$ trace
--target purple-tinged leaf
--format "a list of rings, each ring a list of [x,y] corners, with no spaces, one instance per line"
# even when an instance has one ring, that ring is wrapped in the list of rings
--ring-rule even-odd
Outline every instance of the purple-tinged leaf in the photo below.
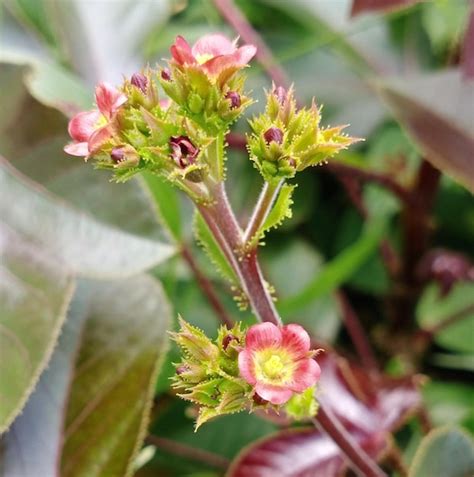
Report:
[[[421,0],[353,0],[351,12],[351,16],[355,16],[361,13],[377,11],[375,12],[390,12],[408,7],[417,3]]]
[[[320,402],[340,419],[360,446],[374,459],[379,458],[390,442],[389,433],[401,425],[409,414],[419,406],[421,399],[417,386],[417,379],[405,379],[397,380],[381,376],[375,384],[366,371],[352,365],[344,359],[330,353],[320,356],[319,360],[322,370],[321,378],[318,388],[318,397]],[[259,477],[279,476],[292,477],[308,477],[318,475],[329,477],[337,477],[348,464],[338,446],[325,434],[314,428],[304,428],[281,431],[245,449],[237,458],[229,470],[227,477],[242,477],[246,476]]]
[[[463,47],[462,58],[462,64],[463,74],[465,78],[470,80],[474,80],[474,2],[470,14],[468,26],[465,34]]]
[[[474,107],[474,82],[464,80],[460,70],[451,70],[440,73],[407,78],[402,81],[379,80],[376,84],[378,92],[396,117],[405,128],[426,158],[434,166],[454,178],[470,190],[474,192]]]

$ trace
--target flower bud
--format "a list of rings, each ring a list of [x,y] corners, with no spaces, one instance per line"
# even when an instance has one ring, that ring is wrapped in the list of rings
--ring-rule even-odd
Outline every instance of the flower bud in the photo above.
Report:
[[[229,91],[224,97],[230,101],[230,109],[235,109],[240,107],[241,105],[241,99],[240,94],[234,91]]]
[[[115,167],[119,167],[122,168],[127,166],[132,167],[138,165],[140,157],[136,150],[132,146],[128,145],[124,145],[113,148],[110,154],[111,160],[115,163]]]
[[[223,350],[226,351],[229,345],[232,341],[238,341],[238,338],[232,334],[227,334],[223,339],[222,344]]]
[[[276,142],[277,144],[281,144],[283,141],[283,133],[281,129],[272,126],[264,133],[264,137],[265,141],[269,144],[272,142]]]
[[[163,68],[161,71],[161,78],[166,81],[171,81],[171,73],[169,68]]]
[[[148,83],[148,79],[143,74],[139,73],[136,73],[132,75],[131,80],[131,84],[138,88],[145,94],[147,90]]]
[[[179,136],[177,137],[171,137],[170,140],[171,157],[178,166],[183,169],[195,162],[195,160],[199,153],[199,149],[196,147],[194,145],[187,136]]]

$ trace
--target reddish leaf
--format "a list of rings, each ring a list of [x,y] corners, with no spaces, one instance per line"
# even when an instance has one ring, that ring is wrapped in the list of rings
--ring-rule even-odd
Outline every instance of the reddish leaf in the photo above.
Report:
[[[380,11],[385,12],[389,12],[408,7],[422,0],[353,0],[351,12],[351,16],[355,16],[361,13],[365,12]]]
[[[440,170],[452,176],[470,190],[474,192],[474,130],[472,126],[474,122],[474,82],[463,80],[460,70],[452,70],[437,74],[424,75],[420,77],[406,78],[402,81],[381,81],[377,83],[378,91],[389,107],[417,144],[427,160]]]
[[[470,15],[468,26],[465,35],[462,56],[462,64],[464,77],[471,80],[474,80],[474,2]]]
[[[389,444],[389,433],[396,428],[406,419],[407,415],[415,410],[421,401],[416,379],[396,380],[380,376],[380,382],[374,383],[364,370],[351,365],[347,361],[332,354],[327,354],[319,358],[322,370],[318,393],[320,402],[338,416],[364,450],[376,460]],[[291,429],[279,432],[249,447],[238,456],[229,470],[227,477],[262,477],[283,475],[287,477],[310,477],[317,475],[328,477],[338,476],[347,464],[345,459],[338,446],[325,434],[312,427],[301,429]]]

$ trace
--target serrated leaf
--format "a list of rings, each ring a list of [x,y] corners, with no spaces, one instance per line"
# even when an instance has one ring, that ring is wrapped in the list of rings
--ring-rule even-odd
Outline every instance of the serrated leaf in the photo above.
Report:
[[[170,309],[159,283],[148,276],[141,275],[129,280],[109,282],[81,282],[73,301],[64,329],[50,364],[23,412],[3,440],[3,453],[0,457],[0,476],[5,477],[32,477],[45,476],[80,477],[131,476],[133,460],[144,438],[157,370],[166,347],[167,339],[166,331],[170,324]]]
[[[0,222],[0,433],[5,431],[24,406],[40,375],[46,366],[51,355],[65,317],[67,307],[71,298],[74,281],[62,265],[43,249]]]
[[[258,235],[261,239],[270,229],[278,227],[286,218],[292,218],[292,212],[291,207],[293,203],[292,196],[293,192],[297,185],[284,184],[281,189],[273,207],[260,230],[259,229]]]
[[[98,278],[107,278],[132,275],[152,267],[170,257],[175,252],[170,245],[137,237],[106,226],[66,205],[23,177],[4,160],[0,158],[0,220],[21,235],[32,238],[47,250],[71,272],[82,276]]]
[[[463,431],[457,428],[452,428],[446,427],[436,429],[432,431],[423,439],[414,459],[408,475],[410,477],[468,477],[474,474],[474,443],[471,437]]]
[[[212,262],[219,270],[224,278],[232,284],[237,285],[239,282],[234,271],[221,250],[201,215],[197,211],[194,218],[194,227],[196,238],[207,254]]]

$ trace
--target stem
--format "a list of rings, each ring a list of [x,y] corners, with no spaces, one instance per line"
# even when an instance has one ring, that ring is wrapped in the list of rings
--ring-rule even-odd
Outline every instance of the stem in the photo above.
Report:
[[[289,87],[289,82],[285,72],[276,61],[272,53],[260,36],[253,28],[242,13],[236,6],[232,0],[214,0],[216,7],[225,19],[235,30],[242,38],[247,43],[252,44],[257,47],[256,57],[272,79],[278,86]]]
[[[254,210],[245,231],[243,239],[245,246],[249,245],[252,247],[258,246],[258,236],[255,244],[253,242],[257,233],[264,223],[277,197],[283,182],[282,180],[277,183],[265,182]]]
[[[362,477],[388,477],[378,466],[366,453],[358,444],[347,431],[337,417],[328,409],[324,406],[320,405],[317,415],[313,422],[334,440],[350,461],[358,474]]]
[[[152,435],[146,437],[146,443],[155,446],[161,450],[180,457],[203,463],[211,467],[222,469],[227,469],[230,463],[226,458],[208,451],[186,445],[176,441]]]
[[[230,329],[233,325],[233,321],[222,304],[214,288],[212,283],[202,272],[189,249],[185,245],[181,245],[181,254],[183,258],[187,263],[192,271],[201,290],[206,297],[209,303],[222,323],[226,325]]]
[[[347,330],[358,353],[361,359],[362,364],[367,368],[371,370],[377,370],[378,368],[376,359],[370,343],[360,322],[345,293],[341,291],[336,291],[336,298],[340,306],[344,323]]]

